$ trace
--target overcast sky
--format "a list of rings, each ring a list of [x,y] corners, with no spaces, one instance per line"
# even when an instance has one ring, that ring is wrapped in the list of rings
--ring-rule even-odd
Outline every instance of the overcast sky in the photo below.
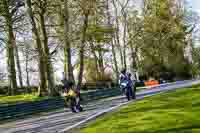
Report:
[[[190,5],[191,8],[195,11],[196,11],[200,13],[200,0],[187,0]]]

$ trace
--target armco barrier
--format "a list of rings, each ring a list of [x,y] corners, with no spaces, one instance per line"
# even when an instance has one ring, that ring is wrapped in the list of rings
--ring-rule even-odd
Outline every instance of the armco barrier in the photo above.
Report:
[[[16,104],[14,105],[0,105],[0,120],[1,122],[4,120],[20,118],[25,116],[43,112],[45,112],[61,108],[65,107],[64,106],[64,101],[62,98],[58,97],[57,98],[53,98],[41,101]],[[103,89],[92,91],[86,92],[81,94],[83,104],[93,100],[96,100],[109,97],[121,95],[120,89],[113,88],[111,89]]]

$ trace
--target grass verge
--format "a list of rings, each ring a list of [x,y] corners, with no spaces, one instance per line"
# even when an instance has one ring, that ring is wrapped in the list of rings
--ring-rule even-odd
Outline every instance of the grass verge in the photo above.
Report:
[[[3,105],[7,104],[7,105],[19,103],[30,102],[39,101],[47,99],[49,97],[39,97],[38,95],[34,94],[21,94],[23,95],[8,96],[0,96],[0,104]]]
[[[162,94],[145,99],[129,105],[121,108],[113,113],[108,114],[103,117],[98,119],[94,122],[89,123],[86,127],[79,130],[74,130],[75,132],[86,133],[200,133],[200,86],[194,86],[194,87],[181,90],[177,90],[171,93]]]
[[[30,102],[39,101],[45,100],[51,97],[45,96],[47,97],[38,97],[37,93],[32,93],[34,94],[24,94],[12,96],[8,96],[0,95],[0,105],[11,105],[21,103],[26,103]],[[137,91],[141,91],[145,89],[143,88],[137,88]],[[84,91],[81,93],[86,93],[88,92],[84,92]],[[100,99],[102,99],[101,97]]]

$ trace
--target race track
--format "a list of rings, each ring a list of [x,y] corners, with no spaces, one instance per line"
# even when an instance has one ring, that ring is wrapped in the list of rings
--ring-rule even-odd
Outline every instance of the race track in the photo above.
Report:
[[[0,133],[51,133],[66,132],[80,123],[80,124],[85,121],[89,118],[93,118],[93,116],[101,115],[100,111],[101,112],[111,111],[108,109],[117,107],[122,104],[126,104],[127,100],[122,96],[117,96],[119,97],[113,97],[88,103],[84,107],[85,111],[83,112],[74,114],[67,110],[62,109],[55,112],[47,113],[36,116],[11,122],[0,125]],[[141,99],[147,96],[155,95],[155,94],[172,90],[180,88],[187,87],[197,84],[200,84],[200,80],[192,80],[190,81],[180,81],[175,83],[162,85],[153,89],[146,90],[141,92],[137,93],[137,99]]]

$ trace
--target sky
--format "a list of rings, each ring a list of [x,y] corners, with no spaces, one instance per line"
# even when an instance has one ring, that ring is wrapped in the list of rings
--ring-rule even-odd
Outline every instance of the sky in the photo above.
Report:
[[[200,0],[187,0],[190,5],[190,7],[193,9],[191,10],[197,11],[200,15]]]

